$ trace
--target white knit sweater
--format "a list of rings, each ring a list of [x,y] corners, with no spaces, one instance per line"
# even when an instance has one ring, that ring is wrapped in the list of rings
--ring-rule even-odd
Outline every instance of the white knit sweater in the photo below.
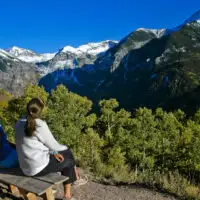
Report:
[[[26,119],[22,117],[17,123],[15,128],[15,132],[16,148],[17,150],[20,167],[25,175],[29,176],[33,176],[39,173],[40,172],[48,165],[50,157],[50,152],[53,151],[62,151],[67,149],[67,147],[58,143],[55,139],[50,130],[46,122],[40,119],[36,119],[36,131],[34,132],[34,136],[28,137],[25,135],[24,128],[26,123]]]

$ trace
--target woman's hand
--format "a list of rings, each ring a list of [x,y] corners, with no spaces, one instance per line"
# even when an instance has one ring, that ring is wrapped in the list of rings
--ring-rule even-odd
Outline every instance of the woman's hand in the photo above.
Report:
[[[56,154],[54,154],[54,156],[59,163],[60,161],[60,163],[64,161],[64,159],[63,155],[62,155],[58,153]]]

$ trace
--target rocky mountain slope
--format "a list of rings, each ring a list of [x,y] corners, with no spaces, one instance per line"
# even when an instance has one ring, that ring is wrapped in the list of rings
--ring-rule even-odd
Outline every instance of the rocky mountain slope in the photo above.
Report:
[[[26,63],[14,57],[13,57],[5,51],[0,49],[0,88],[8,91],[15,95],[19,95],[23,93],[24,88],[30,83],[36,84],[38,80],[38,76],[35,71],[35,65]]]
[[[59,84],[65,84],[70,90],[89,97],[96,102],[101,99],[114,97],[120,102],[121,106],[129,109],[133,109],[139,106],[155,107],[160,106],[170,109],[180,107],[186,110],[196,109],[199,103],[191,105],[190,101],[197,102],[198,95],[190,96],[199,88],[200,84],[200,25],[199,21],[200,17],[199,11],[179,26],[172,29],[153,30],[149,29],[139,29],[130,34],[109,50],[92,64],[86,64],[81,68],[58,70],[44,77],[40,80],[40,84],[44,86],[49,91],[54,88]],[[183,104],[179,105],[180,98]]]
[[[79,93],[79,86],[84,87],[83,94],[86,95],[89,89],[89,93],[96,90],[104,81],[104,80],[109,73],[113,73],[120,63],[123,58],[130,50],[135,49],[140,49],[144,45],[153,39],[161,37],[165,33],[165,29],[160,30],[142,29],[138,29],[119,42],[119,43],[110,48],[101,56],[95,60],[94,64],[86,64],[81,68],[74,68],[61,70],[61,69],[57,70],[41,79],[40,83],[44,85],[46,89],[50,91],[51,89],[56,87],[57,85],[62,83],[67,85],[71,89]]]

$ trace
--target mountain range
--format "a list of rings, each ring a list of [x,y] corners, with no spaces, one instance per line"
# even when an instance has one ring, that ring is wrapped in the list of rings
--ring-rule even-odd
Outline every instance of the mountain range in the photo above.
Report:
[[[18,47],[14,46],[8,49],[0,49],[0,88],[10,91],[13,95],[21,95],[25,87],[30,83],[37,84],[40,78],[58,69],[72,69],[76,68],[81,67],[85,64],[92,64],[96,59],[100,57],[110,48],[117,44],[119,42],[115,41],[108,40],[103,42],[95,43],[91,43],[75,48],[70,46],[66,46],[59,50],[58,52],[52,53],[39,54],[31,50]]]
[[[36,72],[36,77],[40,79],[39,84],[45,87],[48,92],[55,88],[59,84],[64,84],[72,91],[82,95],[87,96],[96,103],[101,99],[116,98],[122,107],[132,110],[140,106],[147,106],[153,108],[160,106],[169,109],[175,109],[179,107],[189,112],[191,112],[199,106],[200,94],[199,96],[200,86],[200,10],[180,25],[174,28],[168,29],[159,29],[161,30],[140,28],[131,33],[120,41],[105,41],[98,43],[90,43],[76,48],[68,46],[64,47],[54,54],[44,54],[40,55],[26,49],[23,54],[14,47],[6,51],[1,50],[13,63],[17,63],[15,69],[22,65]],[[9,74],[10,65],[6,62],[6,58],[0,54],[0,74]],[[0,82],[2,88],[12,91],[7,85],[5,86]],[[30,60],[29,56],[35,59]],[[33,78],[33,82],[38,80]]]
[[[95,43],[89,43],[85,45],[82,45],[77,48],[75,48],[71,46],[66,46],[61,49],[57,52],[53,53],[49,53],[39,54],[31,50],[26,49],[14,46],[10,48],[5,50],[9,55],[27,63],[31,63],[36,65],[36,71],[42,76],[43,76],[54,71],[58,69],[64,69],[69,68],[74,69],[72,68],[80,67],[85,64],[91,64],[99,57],[103,55],[103,53],[113,46],[119,42],[115,41],[108,40],[103,42]]]

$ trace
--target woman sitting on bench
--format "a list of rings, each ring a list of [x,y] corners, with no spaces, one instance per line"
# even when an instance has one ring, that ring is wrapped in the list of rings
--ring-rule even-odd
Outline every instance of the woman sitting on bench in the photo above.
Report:
[[[30,176],[42,176],[49,173],[54,172],[61,172],[62,175],[69,177],[69,180],[64,183],[65,196],[63,197],[66,199],[70,199],[72,195],[71,194],[71,184],[76,180],[75,165],[75,161],[73,156],[71,152],[68,147],[60,144],[56,141],[49,128],[45,121],[41,120],[41,114],[44,107],[44,104],[42,100],[38,98],[34,98],[27,104],[27,116],[19,120],[16,125],[15,130],[15,135],[17,152],[18,154],[20,167],[25,175]]]
[[[0,168],[14,168],[18,167],[18,160],[17,153],[13,144],[9,142],[1,124],[0,125]]]

